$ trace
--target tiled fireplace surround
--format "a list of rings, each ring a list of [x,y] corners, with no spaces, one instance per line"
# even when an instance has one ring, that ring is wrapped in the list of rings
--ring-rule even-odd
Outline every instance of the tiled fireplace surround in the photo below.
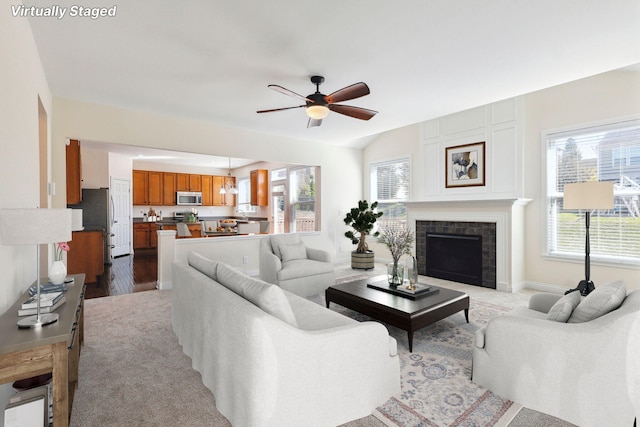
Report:
[[[424,266],[424,252],[421,259],[420,246],[426,239],[426,231],[431,231],[430,227],[439,227],[441,231],[459,234],[483,234],[483,251],[494,249],[490,247],[493,239],[488,237],[493,231],[495,223],[495,254],[486,259],[491,262],[490,258],[495,257],[495,272],[483,265],[483,286],[492,287],[493,282],[498,291],[510,292],[524,288],[524,208],[530,200],[524,199],[500,199],[494,200],[412,202],[406,203],[408,214],[408,225],[416,234],[416,245],[414,249],[420,266]],[[471,227],[475,229],[469,232],[461,231],[461,227]],[[488,226],[482,223],[493,224]]]

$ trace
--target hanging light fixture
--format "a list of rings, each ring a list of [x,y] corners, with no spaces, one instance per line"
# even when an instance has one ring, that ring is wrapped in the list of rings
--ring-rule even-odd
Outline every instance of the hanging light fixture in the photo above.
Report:
[[[219,194],[225,194],[229,191],[229,194],[238,194],[238,191],[236,187],[232,184],[227,185],[226,182],[220,187]],[[232,177],[230,172],[231,168],[231,161],[229,156],[229,164],[228,175],[226,175],[230,178]]]

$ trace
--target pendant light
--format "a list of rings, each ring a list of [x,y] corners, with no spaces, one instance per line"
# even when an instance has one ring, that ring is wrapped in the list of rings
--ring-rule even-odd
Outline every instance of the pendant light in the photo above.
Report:
[[[229,191],[229,194],[238,194],[238,190],[237,189],[234,185],[230,184],[229,183],[228,187],[226,183],[221,186],[221,187],[219,191],[219,194],[225,194]],[[228,177],[231,178],[231,174],[230,169],[231,171],[231,161],[229,156],[229,162]]]

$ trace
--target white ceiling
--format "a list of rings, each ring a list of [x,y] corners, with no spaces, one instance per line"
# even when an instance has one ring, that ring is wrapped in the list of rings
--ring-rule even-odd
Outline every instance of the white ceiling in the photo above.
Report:
[[[326,0],[319,2],[296,0],[196,0],[180,2],[167,0],[103,1],[83,2],[117,7],[116,16],[93,19],[67,16],[61,19],[33,17],[29,19],[53,96],[192,118],[215,124],[331,144],[361,146],[378,133],[640,62],[640,2],[636,0],[482,0]],[[320,127],[308,129],[304,108],[258,115],[255,110],[301,105],[300,101],[267,88],[267,84],[278,84],[305,96],[315,91],[308,78],[316,73],[326,77],[321,91],[326,94],[361,80],[369,84],[371,95],[344,103],[380,111],[370,122],[331,113]],[[29,5],[52,6],[50,0],[33,0]],[[74,0],[53,2],[65,8],[78,3]]]

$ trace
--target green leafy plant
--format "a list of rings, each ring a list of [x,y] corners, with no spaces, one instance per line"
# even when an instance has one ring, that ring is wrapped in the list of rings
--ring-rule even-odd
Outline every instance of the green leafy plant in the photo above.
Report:
[[[357,244],[356,253],[364,253],[369,251],[366,241],[366,236],[370,234],[378,218],[382,216],[384,212],[377,212],[376,209],[378,205],[377,201],[369,205],[365,199],[358,202],[358,206],[351,209],[346,215],[343,222],[354,230],[345,231],[345,236],[350,239],[353,244]],[[377,231],[371,235],[377,237],[381,234]]]

